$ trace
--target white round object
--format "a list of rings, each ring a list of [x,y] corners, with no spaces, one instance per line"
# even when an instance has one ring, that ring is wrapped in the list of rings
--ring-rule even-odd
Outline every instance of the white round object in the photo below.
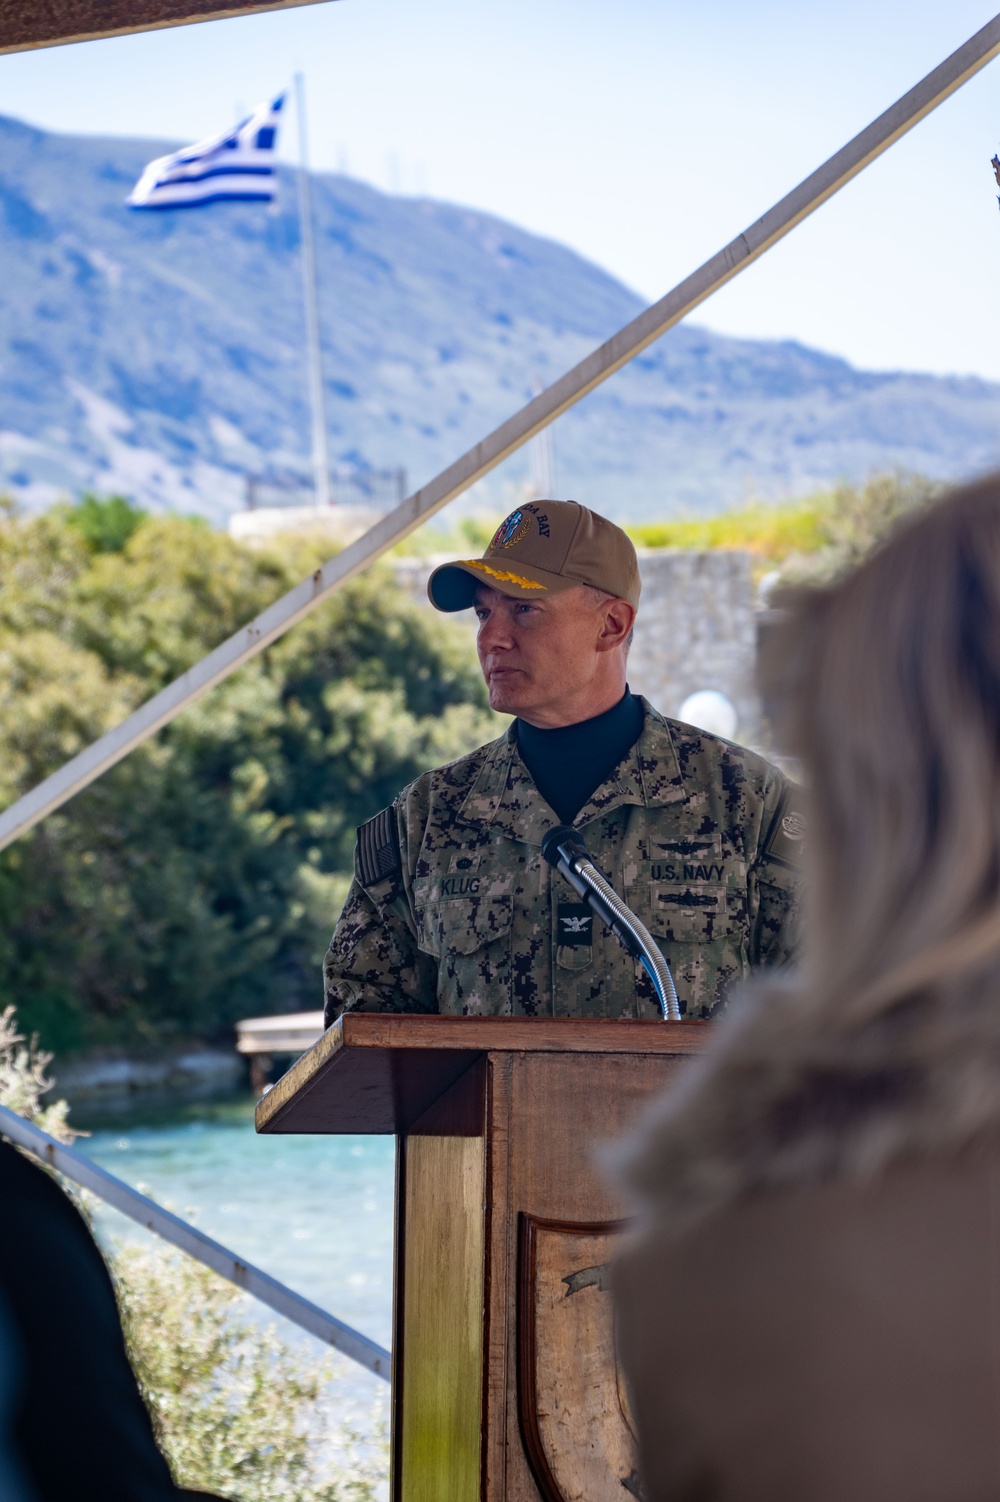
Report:
[[[727,696],[716,690],[700,690],[688,696],[680,707],[678,718],[683,721],[707,732],[731,740],[736,732],[737,716],[735,708]]]

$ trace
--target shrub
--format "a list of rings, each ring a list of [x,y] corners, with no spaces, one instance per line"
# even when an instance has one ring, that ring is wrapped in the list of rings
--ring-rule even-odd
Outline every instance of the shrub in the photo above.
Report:
[[[53,1056],[40,1050],[36,1038],[27,1039],[19,1032],[14,1007],[9,1005],[0,1015],[0,1104],[36,1125],[58,1140],[70,1144],[78,1134],[68,1125],[68,1105],[62,1100],[43,1105],[41,1097],[53,1087],[45,1072]]]
[[[823,544],[822,518],[825,496],[782,505],[755,504],[715,516],[641,525],[627,529],[637,545],[652,548],[670,547],[701,550],[736,549],[748,551],[763,566],[771,567],[795,553],[812,551]]]
[[[931,500],[941,487],[924,478],[905,474],[877,474],[861,485],[844,483],[810,497],[785,504],[756,504],[710,517],[643,525],[627,529],[639,546],[702,549],[738,549],[750,552],[757,577],[773,573],[784,579],[823,579],[855,564],[892,529],[901,516]]]
[[[188,1257],[131,1245],[117,1249],[112,1263],[130,1356],[150,1408],[157,1436],[180,1485],[211,1490],[244,1502],[367,1502],[378,1495],[387,1466],[387,1447],[380,1423],[367,1443],[346,1424],[337,1435],[326,1418],[324,1391],[333,1373],[332,1361],[312,1358],[278,1339],[272,1328],[262,1329],[245,1316],[246,1296]]]
[[[780,572],[782,582],[825,582],[854,567],[887,538],[904,518],[930,503],[941,491],[941,486],[922,477],[897,474],[875,476],[862,486],[839,485],[826,499],[821,515],[821,545],[809,553],[797,553],[786,559]]]

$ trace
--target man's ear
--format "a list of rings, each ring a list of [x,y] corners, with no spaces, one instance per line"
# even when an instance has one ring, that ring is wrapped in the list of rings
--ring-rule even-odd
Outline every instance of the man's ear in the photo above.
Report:
[[[598,641],[598,651],[612,651],[626,642],[632,630],[636,615],[636,608],[624,599],[611,599],[604,607],[604,626]]]

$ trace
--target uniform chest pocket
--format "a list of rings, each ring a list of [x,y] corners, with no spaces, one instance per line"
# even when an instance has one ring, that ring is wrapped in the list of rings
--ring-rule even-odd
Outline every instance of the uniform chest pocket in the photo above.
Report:
[[[510,895],[501,894],[492,896],[474,896],[432,901],[417,916],[419,949],[440,959],[449,955],[468,955],[507,935],[512,925],[513,901]]]
[[[739,926],[739,915],[727,899],[727,886],[719,884],[652,881],[647,885],[648,905],[640,914],[654,936],[673,943],[706,944],[730,934]]]

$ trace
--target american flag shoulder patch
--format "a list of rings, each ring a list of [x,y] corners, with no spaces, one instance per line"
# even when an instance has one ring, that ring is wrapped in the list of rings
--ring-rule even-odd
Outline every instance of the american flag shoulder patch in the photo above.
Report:
[[[357,829],[357,856],[358,878],[362,886],[371,886],[399,872],[402,866],[397,824],[394,805],[390,805]]]

